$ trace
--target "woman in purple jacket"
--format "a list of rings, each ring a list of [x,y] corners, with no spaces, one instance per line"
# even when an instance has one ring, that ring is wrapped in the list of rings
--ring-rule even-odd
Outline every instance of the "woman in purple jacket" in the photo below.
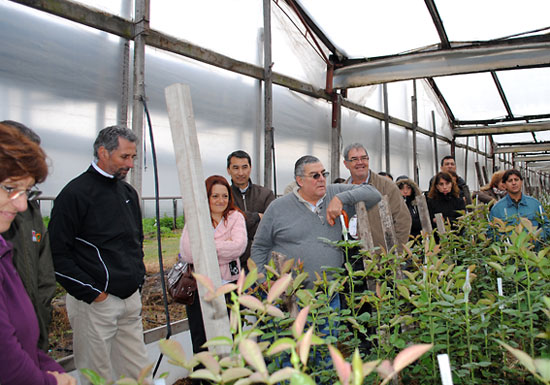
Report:
[[[37,318],[30,300],[12,262],[12,246],[0,235],[0,384],[5,385],[27,384],[40,385],[76,385],[76,380],[64,372],[63,368],[37,347],[39,332]],[[41,148],[14,128],[0,123],[0,234],[7,231],[18,212],[27,210],[27,199],[36,198],[40,193],[34,189],[35,183],[41,183],[46,177],[48,171],[44,153]]]

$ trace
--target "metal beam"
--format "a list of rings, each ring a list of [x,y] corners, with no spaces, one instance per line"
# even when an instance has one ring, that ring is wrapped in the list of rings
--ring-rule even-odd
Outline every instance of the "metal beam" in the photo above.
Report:
[[[550,143],[546,142],[547,143],[539,143],[533,144],[525,143],[527,144],[509,145],[500,145],[495,149],[495,153],[516,153],[525,152],[546,151],[550,151]]]
[[[450,43],[444,27],[440,16],[434,1],[432,0],[425,0],[425,3],[432,18],[434,25],[435,26],[441,41],[441,47],[445,49],[450,48]]]
[[[527,163],[531,162],[550,161],[550,154],[546,154],[548,155],[528,156],[517,156],[515,157],[515,161],[520,162],[527,162]]]
[[[335,70],[334,79],[334,88],[349,88],[382,83],[430,77],[482,72],[493,70],[514,69],[521,67],[542,65],[547,66],[550,61],[550,41],[543,42],[512,44],[498,44],[478,46],[471,45],[467,47],[455,48],[427,52],[406,54],[371,60],[365,63],[357,64]]]
[[[528,123],[500,125],[496,125],[484,127],[467,127],[459,126],[453,129],[453,135],[456,137],[483,135],[492,135],[516,133],[530,132],[550,130],[550,122],[540,122],[536,123]]]

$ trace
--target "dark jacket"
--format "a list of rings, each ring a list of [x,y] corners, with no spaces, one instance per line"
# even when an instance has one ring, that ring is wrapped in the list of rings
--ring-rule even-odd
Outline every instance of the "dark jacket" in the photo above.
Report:
[[[91,303],[102,291],[124,299],[133,294],[143,284],[145,272],[142,246],[143,236],[139,198],[134,188],[124,181],[106,177],[98,172],[91,166],[87,171],[70,182],[55,199],[49,227],[52,254],[57,278],[61,285],[75,298]]]
[[[232,193],[237,207],[242,210],[245,214],[246,223],[248,238],[247,248],[240,258],[241,266],[246,266],[246,260],[250,257],[250,253],[252,242],[260,221],[259,213],[264,213],[271,202],[275,200],[275,196],[271,190],[262,186],[254,184],[249,180],[247,189],[245,193],[241,193],[240,189],[232,183]]]
[[[436,191],[436,197],[433,199],[427,198],[427,203],[431,219],[435,218],[435,213],[442,213],[444,220],[449,220],[453,224],[455,223],[457,218],[464,214],[462,214],[457,212],[457,210],[465,210],[465,203],[463,199],[456,197],[451,194],[444,195]]]
[[[28,210],[18,213],[11,225],[9,230],[1,235],[13,244],[13,263],[19,275],[36,313],[40,335],[37,347],[47,352],[49,348],[48,338],[52,309],[51,302],[56,292],[56,281],[50,247],[49,237],[43,222],[37,202],[28,202]]]
[[[411,187],[412,191],[411,195],[407,197],[404,197],[405,202],[411,216],[412,222],[410,233],[411,236],[415,237],[421,233],[422,227],[418,208],[415,201],[416,197],[420,196],[422,193],[419,188],[413,180],[409,179],[401,179],[396,182],[399,189],[405,184],[407,184]]]

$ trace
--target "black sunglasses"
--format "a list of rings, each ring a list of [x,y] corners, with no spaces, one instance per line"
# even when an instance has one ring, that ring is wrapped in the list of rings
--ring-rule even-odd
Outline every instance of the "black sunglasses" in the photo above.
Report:
[[[302,175],[302,177],[310,177],[316,180],[317,180],[322,176],[326,179],[330,173],[327,171],[322,171],[324,172],[320,173],[317,172],[312,175]]]

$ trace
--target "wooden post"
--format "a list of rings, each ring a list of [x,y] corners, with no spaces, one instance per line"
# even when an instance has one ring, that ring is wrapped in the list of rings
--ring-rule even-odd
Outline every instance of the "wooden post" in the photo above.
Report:
[[[195,272],[209,277],[216,288],[221,286],[221,278],[214,239],[214,230],[212,226],[206,192],[199,146],[197,136],[189,86],[182,84],[173,84],[165,89],[165,93],[177,167],[184,208],[185,217],[188,227]],[[212,301],[205,301],[204,297],[207,292],[205,287],[199,283],[198,287],[205,330],[207,340],[220,336],[231,337],[225,300],[223,296],[216,298]],[[231,349],[227,346],[210,347],[219,354],[228,354]]]
[[[476,174],[479,186],[484,186],[482,173],[479,162],[476,161],[475,164]]]
[[[172,201],[173,205],[173,229],[176,229],[177,227],[177,199],[174,198]]]
[[[437,231],[441,234],[442,234],[446,233],[445,224],[444,226],[444,221],[442,213],[435,213],[435,218],[437,227]]]
[[[397,245],[397,238],[396,233],[394,228],[392,215],[389,206],[389,200],[387,195],[383,195],[381,200],[378,204],[381,221],[382,229],[384,235],[386,250],[389,251],[393,246]]]
[[[417,152],[417,139],[418,117],[417,94],[416,84],[416,80],[414,78],[413,83],[413,96],[411,97],[412,117],[412,140],[413,162],[413,179],[416,184],[419,185],[419,179],[418,170],[417,163],[418,165]]]
[[[426,198],[423,194],[416,197],[415,200],[419,211],[419,215],[422,227],[422,231],[430,235],[433,230],[428,207],[426,202]]]
[[[271,0],[263,0],[264,31],[264,129],[265,133],[264,140],[264,186],[272,190],[272,166],[273,130],[272,120],[273,116],[272,103],[272,62],[271,39]]]
[[[436,128],[435,111],[432,111],[432,127],[433,131],[434,149],[435,172],[435,174],[437,174],[439,169],[438,148],[437,143],[437,132]]]
[[[141,99],[145,94],[144,66],[145,58],[145,35],[149,29],[149,14],[150,0],[135,0],[135,26],[134,49],[134,65],[133,88],[132,125],[132,129],[139,141],[137,148],[137,157],[142,163],[143,155],[143,133],[144,111]],[[137,191],[140,197],[142,193],[142,184],[143,168],[141,163],[138,166],[133,168],[130,174],[130,182]]]
[[[388,99],[387,84],[383,82],[383,93],[384,115],[384,121],[385,143],[385,172],[390,173],[390,141],[389,118],[389,110]]]
[[[341,147],[341,102],[342,98],[340,94],[334,93],[332,96],[332,111],[331,134],[331,154],[330,158],[331,166],[330,165],[331,181],[340,176],[339,169],[340,171],[341,153],[340,149]]]

